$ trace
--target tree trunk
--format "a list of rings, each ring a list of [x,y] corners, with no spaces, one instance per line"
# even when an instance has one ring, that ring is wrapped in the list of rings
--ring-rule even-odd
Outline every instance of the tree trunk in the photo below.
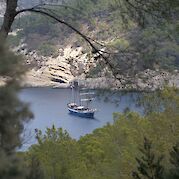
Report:
[[[6,0],[6,9],[4,17],[3,23],[0,30],[0,47],[3,47],[7,38],[9,32],[10,32],[12,24],[13,24],[15,17],[17,13],[16,11],[17,5],[18,0]]]

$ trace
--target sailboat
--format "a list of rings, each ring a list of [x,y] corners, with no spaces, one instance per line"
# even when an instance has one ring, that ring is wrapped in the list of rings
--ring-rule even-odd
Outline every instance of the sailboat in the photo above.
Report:
[[[86,92],[80,93],[80,89],[77,81],[75,81],[71,84],[72,94],[72,102],[67,104],[68,110],[71,113],[69,114],[75,115],[80,117],[89,118],[94,118],[94,114],[96,110],[89,107],[89,104],[95,99],[91,97],[95,94],[92,92]],[[87,98],[82,98],[82,96],[84,96]],[[86,105],[84,104],[85,102],[86,104]]]

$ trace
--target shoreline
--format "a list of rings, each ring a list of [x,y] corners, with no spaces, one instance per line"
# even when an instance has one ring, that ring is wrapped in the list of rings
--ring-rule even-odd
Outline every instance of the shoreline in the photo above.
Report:
[[[132,93],[139,93],[137,92],[144,93],[153,93],[154,91],[134,89],[119,89],[121,88],[117,89],[103,88],[85,88],[88,90],[96,90],[100,91],[100,90],[104,92],[104,91],[109,92],[109,91],[114,92]],[[42,88],[57,89],[71,89],[69,83],[68,85],[64,85],[66,86],[62,85],[55,86],[49,85],[50,86],[46,85],[45,86],[41,85],[31,86],[29,85],[21,86],[21,90],[25,89],[38,88],[36,89]],[[159,90],[161,89],[157,89],[155,91]]]
[[[136,76],[130,77],[126,77],[121,75],[120,74],[118,78],[121,80],[114,79],[116,78],[107,77],[87,78],[84,76],[79,76],[75,78],[75,77],[70,80],[61,83],[57,81],[53,81],[51,78],[47,77],[42,77],[42,75],[35,76],[25,76],[23,77],[20,85],[22,89],[27,88],[43,88],[62,89],[66,89],[70,88],[70,82],[75,80],[79,82],[79,86],[82,88],[92,89],[99,90],[122,91],[129,92],[151,92],[163,89],[163,87],[167,86],[179,88],[179,75],[178,71],[175,73],[171,73],[162,71],[158,72],[154,71],[148,69],[148,70],[145,71],[135,75]],[[6,79],[1,77],[0,80],[0,86],[4,86],[5,84]]]

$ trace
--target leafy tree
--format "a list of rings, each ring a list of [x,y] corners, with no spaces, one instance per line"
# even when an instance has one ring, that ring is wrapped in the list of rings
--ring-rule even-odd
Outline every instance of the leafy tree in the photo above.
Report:
[[[26,179],[44,179],[44,171],[42,169],[40,162],[35,156],[31,155],[27,155],[27,162],[29,162],[25,165],[27,166],[29,171],[28,172],[27,177],[26,175]]]
[[[146,138],[144,138],[144,144],[143,148],[140,148],[142,155],[141,159],[137,158],[136,159],[136,160],[138,164],[137,171],[134,171],[132,174],[135,179],[144,179],[142,178],[151,179],[161,179],[163,178],[163,174],[164,168],[161,163],[163,159],[163,156],[157,157],[155,155],[154,151],[152,151],[152,145],[151,141],[150,141]]]
[[[53,56],[57,55],[58,57],[58,52],[56,48],[52,45],[47,42],[46,44],[42,44],[38,49],[39,53],[40,54],[44,56]]]
[[[172,169],[169,171],[170,173],[168,178],[175,179],[179,178],[179,144],[176,144],[173,148],[171,152],[170,153],[171,158],[170,161],[172,165]]]
[[[88,173],[85,171],[87,170],[85,165],[84,164],[80,155],[80,151],[76,141],[70,137],[68,133],[60,128],[61,129],[57,129],[53,125],[52,128],[47,128],[45,133],[44,136],[40,130],[36,130],[36,136],[38,141],[38,145],[35,145],[30,149],[29,154],[33,156],[39,161],[43,171],[45,175],[44,178],[55,178],[53,179],[62,178],[67,179],[74,178],[78,179],[79,178],[88,178]]]
[[[143,93],[138,99],[138,104],[142,106],[144,108],[144,112],[145,114],[158,113],[165,111],[165,113],[169,115],[172,113],[176,115],[178,115],[179,107],[179,92],[178,88],[174,87],[169,87],[165,86],[163,90],[156,90],[155,92],[151,93]]]

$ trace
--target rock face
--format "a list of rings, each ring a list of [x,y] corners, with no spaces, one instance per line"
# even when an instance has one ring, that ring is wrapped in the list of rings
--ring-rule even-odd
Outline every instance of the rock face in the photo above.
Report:
[[[32,87],[46,87],[44,86],[53,87],[68,87],[72,80],[78,80],[81,86],[94,89],[98,88],[102,88],[118,90],[125,90],[148,91],[153,91],[157,89],[161,89],[165,85],[175,86],[179,88],[179,72],[176,70],[171,73],[165,71],[157,70],[153,70],[147,69],[144,71],[140,72],[134,76],[129,76],[119,75],[116,77],[120,80],[117,80],[111,77],[107,77],[103,74],[101,77],[93,78],[86,78],[85,74],[89,71],[91,67],[95,66],[94,58],[89,58],[87,54],[88,53],[84,53],[82,47],[77,47],[67,46],[64,48],[59,48],[58,54],[57,56],[47,57],[39,56],[36,51],[27,52],[26,47],[24,44],[14,50],[18,53],[20,53],[25,56],[26,63],[29,67],[29,70],[24,77],[24,81],[22,83],[23,86]]]
[[[61,87],[65,87],[69,86],[69,84],[74,78],[75,77],[87,72],[89,70],[90,66],[93,62],[92,59],[88,60],[87,54],[84,54],[81,47],[75,48],[68,46],[67,47],[63,49],[59,49],[59,53],[58,56],[54,57],[48,57],[38,56],[36,52],[35,51],[27,52],[25,45],[20,45],[22,46],[14,50],[19,53],[20,53],[25,56],[27,65],[28,65],[30,70],[28,71],[24,77],[24,82],[21,84],[24,86],[29,86],[27,87],[33,86],[38,87],[42,86]]]
[[[92,78],[84,79],[83,77],[79,78],[79,81],[81,85],[86,87],[89,88],[98,88],[118,90],[135,91],[154,91],[158,89],[162,89],[165,85],[174,86],[179,88],[179,75],[178,71],[176,71],[173,73],[172,74],[164,71],[155,71],[147,69],[147,70],[144,71],[137,74],[133,77],[126,77],[121,75],[117,76],[121,79],[119,80],[117,80],[113,78],[107,78],[103,77],[97,78]]]
[[[135,79],[136,89],[138,89],[146,91],[153,91],[157,89],[161,89],[164,85],[167,85],[170,79],[170,74],[168,72],[162,71],[156,71],[147,69],[147,70],[144,71],[136,75]]]

